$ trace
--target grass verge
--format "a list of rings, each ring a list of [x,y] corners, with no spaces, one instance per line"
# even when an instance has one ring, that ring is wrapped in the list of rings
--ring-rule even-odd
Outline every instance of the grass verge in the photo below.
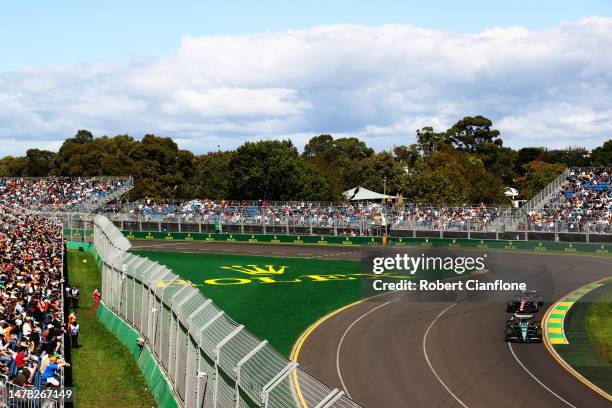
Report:
[[[589,308],[587,312],[586,321],[587,332],[592,343],[600,356],[612,364],[612,284],[608,284],[606,291],[599,296]]]
[[[88,253],[71,250],[68,254],[69,280],[71,285],[76,285],[82,293],[77,314],[81,330],[79,341],[81,347],[72,351],[73,367],[73,379],[76,397],[75,407],[155,407],[155,402],[148,390],[146,382],[138,366],[127,349],[104,326],[97,318],[93,308],[93,299],[91,295],[95,287],[101,288],[101,276],[93,257]]]
[[[555,349],[564,360],[582,375],[607,393],[612,393],[612,378],[610,374],[612,366],[607,360],[601,357],[592,339],[593,334],[599,335],[607,332],[609,335],[609,314],[607,317],[608,327],[605,327],[606,316],[601,316],[602,320],[599,320],[599,314],[595,315],[596,319],[591,322],[591,330],[588,329],[588,316],[593,306],[602,301],[602,296],[610,292],[610,286],[606,285],[589,292],[577,301],[571,308],[565,318],[564,328],[569,344],[554,345]]]
[[[245,326],[258,337],[268,340],[278,350],[288,357],[295,341],[308,326],[322,316],[361,297],[361,279],[353,274],[359,274],[360,263],[356,261],[327,260],[249,256],[222,254],[188,253],[145,251],[138,250],[133,252],[166,265],[182,277],[190,281],[232,318]]]

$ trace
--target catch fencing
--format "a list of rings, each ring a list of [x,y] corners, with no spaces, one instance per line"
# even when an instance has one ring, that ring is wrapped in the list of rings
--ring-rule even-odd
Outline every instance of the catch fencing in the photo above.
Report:
[[[171,384],[177,400],[183,407],[228,408],[264,407],[269,408],[360,408],[358,404],[346,397],[343,392],[326,386],[300,368],[296,362],[289,361],[265,341],[258,338],[228,316],[189,282],[179,277],[166,267],[150,260],[127,252],[130,244],[117,227],[103,215],[97,215],[94,220],[94,244],[98,252],[102,267],[102,296],[106,306],[135,328],[140,333]]]

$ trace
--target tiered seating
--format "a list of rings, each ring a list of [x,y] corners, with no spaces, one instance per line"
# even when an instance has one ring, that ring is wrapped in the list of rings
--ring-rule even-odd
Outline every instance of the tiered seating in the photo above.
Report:
[[[529,213],[530,229],[545,231],[554,231],[556,221],[559,232],[584,232],[588,226],[589,232],[612,233],[612,170],[607,168],[596,168],[582,169],[572,169],[566,181],[561,187],[559,192],[539,211],[533,211]]]
[[[6,204],[16,204],[24,208],[43,211],[63,211],[67,210],[74,211],[82,208],[102,205],[131,187],[131,179],[118,178],[114,179],[82,178],[6,178],[0,180],[0,203]]]
[[[27,387],[54,386],[61,383],[61,368],[63,364],[62,283],[63,254],[62,227],[45,218],[28,213],[15,205],[10,207],[0,205],[0,374],[8,378],[12,385]]]
[[[409,204],[399,207],[392,205],[384,206],[378,203],[360,204],[341,203],[324,205],[303,202],[272,204],[262,201],[256,203],[202,200],[179,204],[147,200],[131,204],[127,207],[111,210],[114,212],[128,214],[124,219],[154,221],[158,220],[172,222],[212,222],[220,220],[227,223],[286,224],[301,226],[329,226],[334,225],[344,227],[358,226],[361,222],[377,224],[385,221],[392,224],[394,228],[408,228],[458,230],[464,230],[469,227],[473,230],[482,230],[501,214],[500,208],[482,205],[475,207],[456,207],[436,208]]]

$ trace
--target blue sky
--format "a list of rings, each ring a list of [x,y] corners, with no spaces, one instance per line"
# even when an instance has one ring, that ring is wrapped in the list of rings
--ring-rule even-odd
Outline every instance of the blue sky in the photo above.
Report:
[[[234,148],[247,140],[288,138],[301,148],[312,136],[322,133],[359,137],[378,150],[415,143],[415,130],[427,125],[443,131],[465,115],[482,114],[492,119],[507,145],[515,148],[537,145],[553,148],[573,146],[596,147],[612,136],[612,2],[607,0],[559,1],[362,1],[234,1],[230,2],[86,1],[51,1],[3,2],[0,21],[0,156],[23,154],[29,147],[57,150],[64,139],[85,128],[99,136],[128,133],[138,138],[149,132],[174,138],[180,146],[198,152]]]
[[[135,56],[165,57],[176,51],[182,36],[271,32],[289,29],[303,29],[318,25],[342,23],[376,26],[389,23],[404,24],[424,28],[465,33],[476,33],[492,27],[519,25],[532,30],[553,27],[564,21],[576,20],[583,17],[612,15],[612,2],[608,0],[513,0],[500,2],[476,0],[457,1],[453,0],[433,1],[393,0],[364,1],[338,0],[278,1],[265,0],[255,1],[236,0],[225,2],[201,1],[57,1],[38,0],[23,2],[15,1],[3,2],[0,20],[0,55],[7,57],[0,59],[0,70],[14,69],[31,64],[50,64],[72,62],[121,62]]]

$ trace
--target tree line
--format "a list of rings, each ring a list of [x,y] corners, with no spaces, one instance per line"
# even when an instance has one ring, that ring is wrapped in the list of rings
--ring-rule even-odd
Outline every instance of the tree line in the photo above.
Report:
[[[391,151],[376,152],[356,137],[336,138],[326,134],[312,137],[301,153],[289,140],[266,140],[245,143],[235,150],[211,152],[199,155],[179,148],[172,139],[149,134],[138,140],[128,135],[94,137],[88,130],[79,130],[75,136],[65,140],[58,152],[30,148],[22,157],[8,156],[0,159],[0,177],[80,176],[134,176],[135,186],[129,198],[191,199],[196,198],[251,200],[294,200],[333,201],[342,199],[342,192],[358,185],[376,191],[400,195],[410,202],[435,205],[494,204],[509,204],[504,192],[506,186],[517,187],[524,199],[530,198],[561,173],[568,166],[612,166],[612,138],[591,151],[581,148],[550,150],[539,147],[527,147],[517,150],[504,146],[501,134],[487,117],[464,117],[446,131],[437,131],[428,126],[416,131],[416,143],[396,147]]]

